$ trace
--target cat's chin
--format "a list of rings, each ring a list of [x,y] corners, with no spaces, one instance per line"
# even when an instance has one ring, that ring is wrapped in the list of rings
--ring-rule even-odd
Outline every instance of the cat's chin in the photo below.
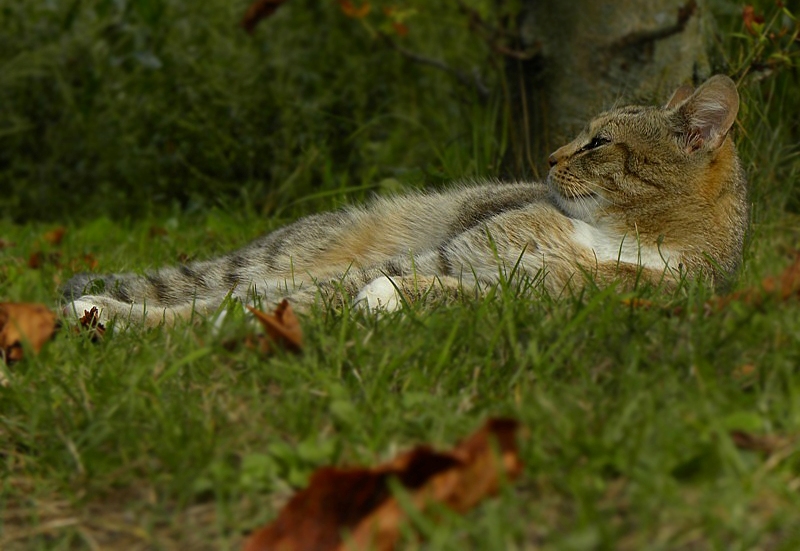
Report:
[[[571,218],[582,220],[586,222],[591,223],[595,221],[598,210],[602,208],[606,201],[600,196],[594,193],[577,197],[567,197],[552,189],[551,197],[562,212]]]

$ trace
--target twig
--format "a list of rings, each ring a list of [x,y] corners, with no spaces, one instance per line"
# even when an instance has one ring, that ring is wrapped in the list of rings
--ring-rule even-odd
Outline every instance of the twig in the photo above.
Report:
[[[534,47],[524,50],[517,50],[509,48],[500,44],[496,44],[489,43],[490,48],[497,53],[507,57],[523,61],[532,59],[538,55],[541,49],[541,45],[537,43]]]
[[[689,20],[697,10],[697,5],[696,0],[688,0],[683,6],[679,8],[677,20],[675,24],[653,30],[637,31],[624,36],[611,44],[609,48],[615,50],[621,50],[658,41],[681,32],[684,30]]]
[[[490,91],[480,77],[479,73],[475,71],[472,76],[452,67],[440,60],[424,56],[411,51],[399,45],[391,37],[381,32],[380,35],[389,46],[403,56],[412,61],[439,69],[449,74],[455,78],[464,86],[474,88],[478,93],[481,100],[485,100],[489,98]]]
[[[462,0],[458,0],[459,9],[468,16],[470,28],[480,36],[494,52],[498,53],[504,56],[523,61],[534,58],[541,50],[541,44],[535,44],[533,47],[522,50],[513,49],[501,43],[500,39],[504,37],[519,38],[510,33],[505,29],[501,27],[495,27],[486,22],[477,11],[467,6]]]
[[[261,20],[272,16],[275,12],[286,0],[255,0],[248,8],[239,25],[248,33],[252,34],[256,26]]]

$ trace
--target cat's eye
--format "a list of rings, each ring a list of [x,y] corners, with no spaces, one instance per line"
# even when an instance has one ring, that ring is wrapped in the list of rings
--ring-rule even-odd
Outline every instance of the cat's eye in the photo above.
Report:
[[[584,152],[599,147],[608,143],[610,143],[611,140],[607,138],[599,136],[596,136],[586,145],[581,148]]]

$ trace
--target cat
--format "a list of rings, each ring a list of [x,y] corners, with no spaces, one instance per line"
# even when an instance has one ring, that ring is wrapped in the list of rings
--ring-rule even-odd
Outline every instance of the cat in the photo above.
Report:
[[[302,310],[321,298],[332,302],[350,300],[369,309],[396,310],[405,301],[437,301],[449,297],[479,295],[502,278],[533,277],[551,294],[581,288],[589,282],[631,288],[643,283],[674,288],[683,277],[704,278],[718,285],[729,280],[739,266],[748,218],[747,185],[730,133],[740,105],[735,83],[727,76],[715,75],[698,87],[680,86],[665,106],[627,106],[600,114],[571,142],[551,154],[546,182],[464,184],[445,191],[377,198],[367,205],[307,216],[222,257],[144,274],[76,275],[64,286],[65,314],[79,316],[97,306],[102,321],[117,319],[120,324],[140,323],[149,326],[216,311],[227,297],[273,303],[285,297]]]

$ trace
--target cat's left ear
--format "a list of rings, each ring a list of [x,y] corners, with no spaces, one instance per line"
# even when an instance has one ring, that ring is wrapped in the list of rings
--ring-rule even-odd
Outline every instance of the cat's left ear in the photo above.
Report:
[[[713,150],[721,146],[734,122],[739,109],[739,98],[735,83],[728,77],[724,75],[715,75],[702,84],[695,92],[678,107],[677,111],[683,120],[687,151],[691,152],[700,149]]]
[[[688,84],[683,84],[675,91],[669,101],[665,104],[664,108],[669,109],[675,108],[678,105],[691,96],[694,91],[694,87]]]

